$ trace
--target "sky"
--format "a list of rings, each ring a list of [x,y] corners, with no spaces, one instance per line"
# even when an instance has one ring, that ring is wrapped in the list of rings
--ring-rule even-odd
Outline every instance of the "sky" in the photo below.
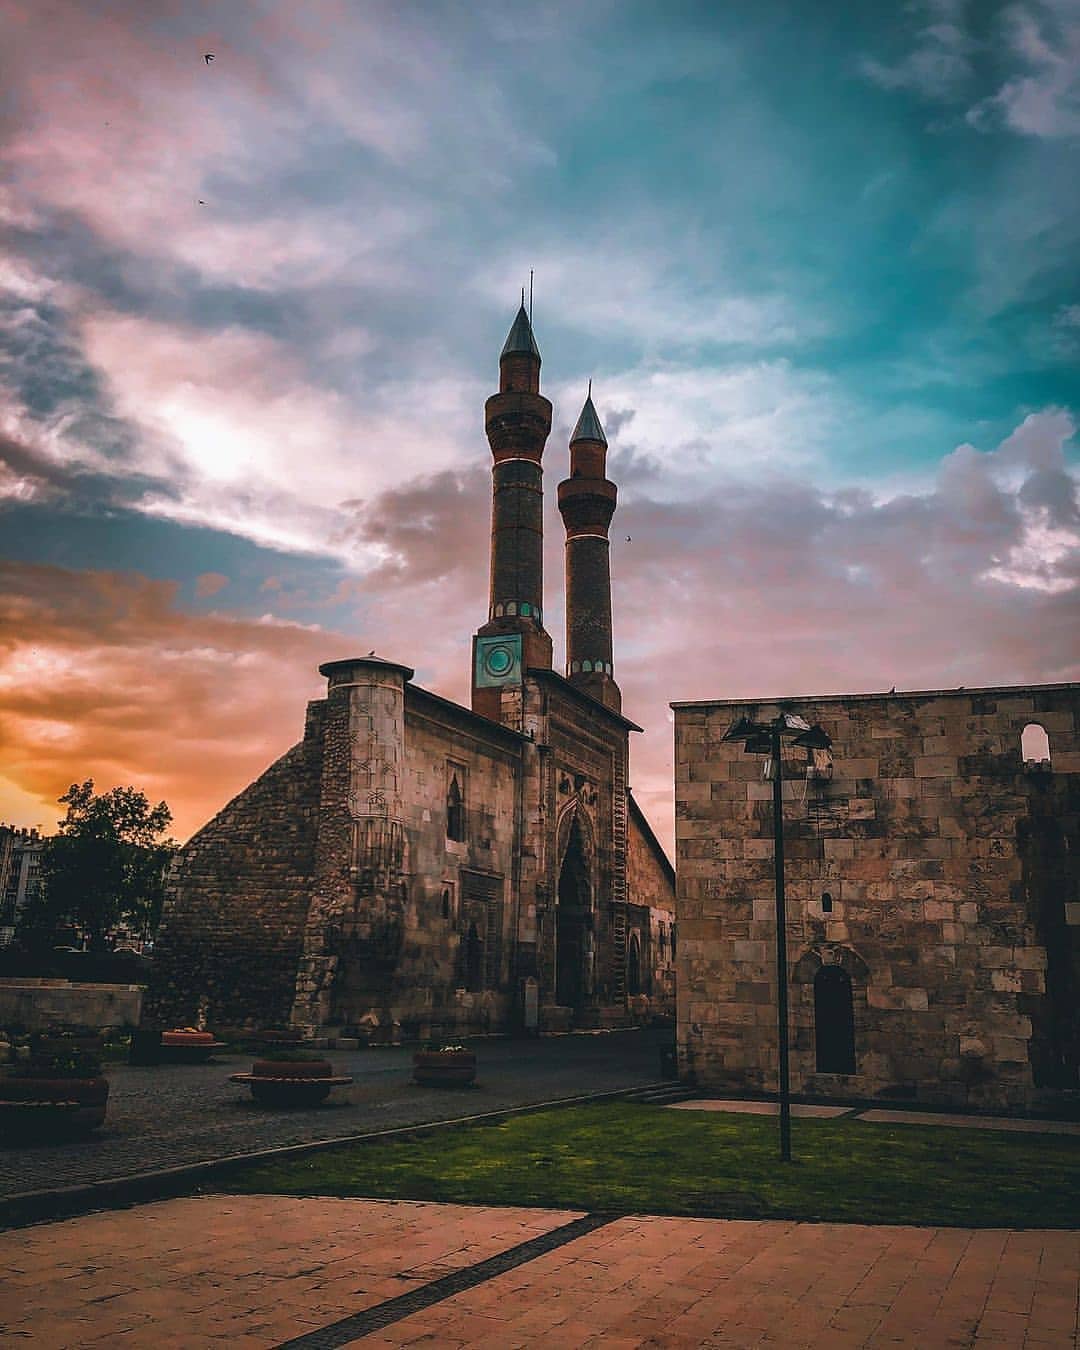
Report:
[[[627,714],[647,729],[632,742],[631,783],[664,842],[672,839],[672,701],[1064,681],[1080,676],[1077,424],[1080,412],[1080,2],[1072,0],[754,3],[379,3],[273,0],[0,0],[0,819],[53,830],[69,783],[131,784],[170,804],[182,840],[301,736],[305,702],[323,691],[319,662],[373,650],[414,667],[418,683],[467,703],[470,636],[486,618],[491,457],[483,433],[483,400],[497,388],[498,353],[533,269],[535,330],[555,419],[546,454],[546,621],[563,665],[563,532],[553,489],[567,471],[567,441],[591,377],[620,503],[611,532],[616,670]]]

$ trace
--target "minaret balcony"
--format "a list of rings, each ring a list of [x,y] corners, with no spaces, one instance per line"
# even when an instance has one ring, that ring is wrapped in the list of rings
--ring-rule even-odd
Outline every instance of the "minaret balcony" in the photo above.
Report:
[[[570,478],[558,484],[557,495],[558,507],[563,519],[569,538],[575,533],[591,529],[606,531],[616,508],[617,500],[617,489],[615,484],[605,479]]]

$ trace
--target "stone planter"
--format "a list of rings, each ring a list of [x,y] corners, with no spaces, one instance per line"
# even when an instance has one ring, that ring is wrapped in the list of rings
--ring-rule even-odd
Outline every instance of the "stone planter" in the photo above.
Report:
[[[211,1032],[183,1028],[163,1031],[158,1049],[160,1061],[164,1063],[205,1063],[215,1051],[225,1048],[225,1043],[217,1041]]]
[[[293,1061],[264,1059],[255,1061],[249,1074],[231,1074],[230,1081],[249,1084],[254,1099],[261,1104],[277,1107],[308,1107],[320,1104],[325,1100],[334,1086],[350,1084],[353,1080],[348,1076],[334,1074],[332,1065],[326,1060]]]
[[[9,1077],[0,1078],[0,1137],[19,1143],[68,1137],[88,1132],[100,1126],[105,1119],[109,1089],[108,1081],[100,1076],[81,1078]]]
[[[413,1071],[414,1081],[421,1086],[438,1087],[463,1087],[472,1084],[476,1076],[477,1064],[475,1052],[466,1050],[429,1050],[416,1052],[413,1057]]]

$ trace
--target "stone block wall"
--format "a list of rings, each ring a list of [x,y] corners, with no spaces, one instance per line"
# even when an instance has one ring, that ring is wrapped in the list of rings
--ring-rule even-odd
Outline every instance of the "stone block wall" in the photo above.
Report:
[[[788,705],[833,738],[832,756],[786,748],[784,762],[786,867],[793,1090],[820,1097],[905,1099],[979,1108],[1031,1108],[1080,1087],[1080,924],[1076,923],[1080,840],[1080,685],[801,699]],[[678,889],[678,1034],[682,1071],[717,1089],[775,1090],[777,1078],[772,784],[762,779],[762,758],[720,738],[740,715],[766,721],[780,709],[776,703],[676,704],[676,822]],[[855,1064],[842,1073],[819,1043],[831,981],[849,1000]],[[1024,764],[1020,735],[1031,722],[1043,726],[1050,740],[1050,765]]]
[[[134,1027],[139,1024],[143,990],[141,985],[91,984],[63,980],[0,978],[0,1029],[33,1032],[60,1026],[77,1026],[105,1030]]]
[[[581,961],[583,1001],[591,1010],[579,1009],[574,1020],[580,1025],[596,1018],[602,1005],[622,1009],[625,1002],[625,937],[621,939],[616,927],[616,907],[626,905],[626,773],[629,737],[622,720],[596,713],[597,705],[560,678],[548,679],[544,688],[546,763],[538,909],[537,971],[541,993],[541,1021],[544,1026],[544,1006],[561,1007],[566,996],[559,993],[559,925],[560,879],[575,828],[583,848],[583,889],[579,898],[587,898],[586,922],[577,956],[564,949],[562,959]],[[559,1026],[554,1012],[549,1015],[550,1026]]]
[[[515,982],[511,968],[516,902],[515,859],[523,738],[412,686],[407,690],[405,788],[409,867],[404,948],[394,982],[394,1013],[409,1032],[448,1037],[506,1027],[513,1014]],[[447,793],[451,775],[456,775],[463,798],[464,839],[451,839],[447,829]],[[473,924],[484,948],[482,988],[468,988],[465,945]]]
[[[630,796],[627,842],[627,889],[631,927],[639,930],[647,970],[645,984],[652,1013],[673,1014],[675,1010],[675,912],[674,871],[639,807]]]
[[[194,1024],[202,1011],[213,1028],[288,1024],[291,1013],[314,866],[326,703],[321,701],[309,704],[304,738],[235,798],[186,844],[174,866],[154,954],[153,970],[142,1010],[145,1023],[165,1026]]]
[[[548,671],[500,694],[499,723],[414,686],[409,668],[374,657],[325,664],[327,698],[309,705],[306,737],[238,796],[180,851],[171,879],[143,1016],[149,1025],[209,1023],[213,1030],[289,1025],[309,1037],[345,1034],[379,1041],[513,1029],[523,1020],[525,980],[538,981],[542,1026],[594,1023],[599,1011],[625,1019],[627,911],[634,907],[650,978],[666,998],[671,976],[659,929],[673,896],[657,847],[641,816],[635,823],[636,900],[627,902],[627,721]],[[572,997],[561,1004],[555,978],[561,958],[563,973],[581,971]],[[461,819],[449,828],[448,797],[452,777],[461,796]],[[561,882],[572,876],[577,896],[557,912]],[[563,1021],[543,1020],[554,1007]]]

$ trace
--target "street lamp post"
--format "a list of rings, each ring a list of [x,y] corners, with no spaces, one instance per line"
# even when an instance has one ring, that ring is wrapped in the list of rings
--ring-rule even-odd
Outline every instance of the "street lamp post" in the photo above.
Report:
[[[789,1035],[783,809],[783,737],[793,737],[793,744],[809,749],[829,747],[831,740],[819,725],[812,727],[802,718],[789,712],[782,712],[769,723],[755,722],[748,718],[740,718],[724,734],[722,741],[743,741],[746,753],[769,753],[772,779],[776,944],[780,1155],[783,1162],[791,1162]]]

